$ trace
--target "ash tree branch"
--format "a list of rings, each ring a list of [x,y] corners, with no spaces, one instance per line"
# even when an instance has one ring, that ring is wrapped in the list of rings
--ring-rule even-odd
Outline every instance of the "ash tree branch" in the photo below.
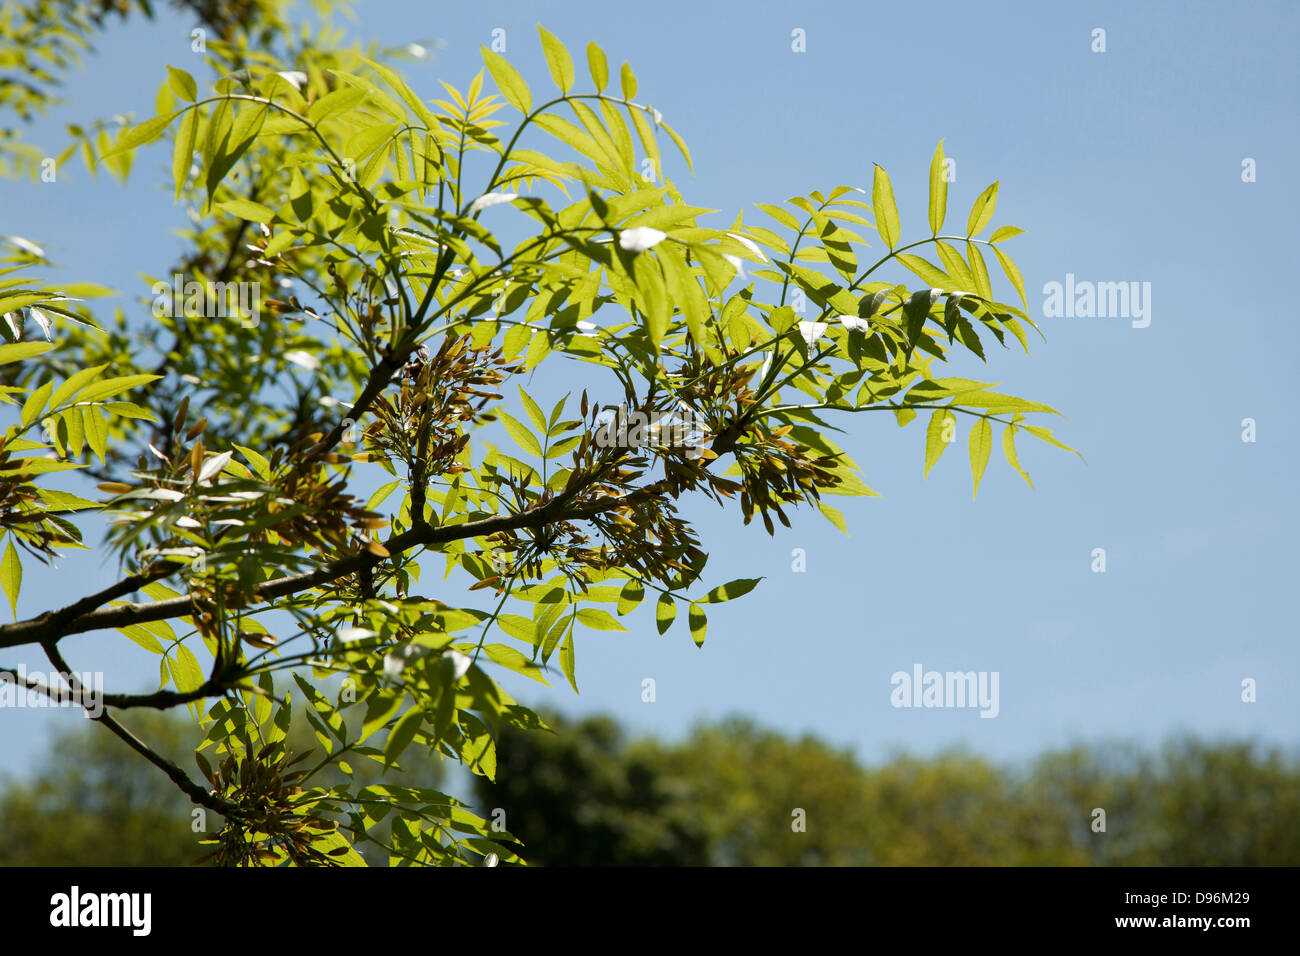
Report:
[[[9,625],[0,626],[0,649],[37,643],[50,646],[68,635],[169,619],[193,613],[193,601],[190,595],[159,601],[125,604],[112,607],[96,606],[137,588],[141,577],[156,579],[151,575],[137,575],[63,609]],[[563,497],[518,513],[499,515],[451,525],[418,525],[383,542],[389,554],[405,553],[415,547],[433,545],[525,528],[536,529],[556,521],[582,520],[623,507],[639,504],[666,491],[667,481],[660,481],[624,495],[603,497],[571,507]],[[260,585],[255,591],[259,600],[265,602],[324,585],[379,563],[383,558],[364,550],[309,572],[279,577]]]
[[[210,809],[227,818],[237,818],[239,814],[238,808],[198,785],[179,767],[155,751],[105,711],[98,716],[94,716],[87,711],[89,718],[102,724],[134,750],[167,775],[170,780],[196,804]],[[84,690],[79,680],[59,651],[54,640],[41,643],[47,657],[79,700],[85,701]]]

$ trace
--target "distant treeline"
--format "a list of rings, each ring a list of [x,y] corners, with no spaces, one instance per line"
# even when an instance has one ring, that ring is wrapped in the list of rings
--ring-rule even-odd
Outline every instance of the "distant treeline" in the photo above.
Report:
[[[575,721],[548,714],[554,734],[509,732],[499,741],[496,782],[476,777],[477,813],[501,823],[526,844],[522,855],[537,865],[1300,865],[1300,763],[1295,754],[1241,742],[1171,741],[1154,753],[1117,742],[1043,754],[1023,768],[1008,769],[960,752],[924,759],[903,756],[873,768],[813,737],[789,738],[737,718],[700,727],[680,744],[628,738],[611,718],[599,717]],[[201,857],[188,802],[165,777],[95,726],[58,738],[40,772],[0,789],[0,865],[186,865]],[[192,724],[151,714],[146,732],[185,767]],[[405,767],[404,782],[437,787],[447,766],[432,759]]]

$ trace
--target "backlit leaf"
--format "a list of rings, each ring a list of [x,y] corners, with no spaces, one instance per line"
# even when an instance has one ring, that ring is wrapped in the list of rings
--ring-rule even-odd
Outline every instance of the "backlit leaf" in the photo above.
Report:
[[[22,569],[20,560],[12,539],[10,537],[3,557],[0,561],[0,582],[11,606],[11,610],[16,618],[16,601],[20,591],[22,579]]]
[[[946,213],[948,184],[946,178],[946,167],[942,139],[935,150],[930,167],[929,198],[929,222],[933,235],[937,235],[942,228]]]
[[[885,245],[892,250],[898,242],[901,229],[891,183],[887,174],[883,168],[876,166],[872,194],[877,231]]]
[[[994,213],[999,184],[995,182],[977,197],[968,218],[967,229],[967,237],[973,237],[979,234],[988,224]]]
[[[992,445],[992,431],[988,419],[980,417],[971,429],[968,440],[970,461],[973,481],[973,497],[977,496],[979,485],[987,465]]]

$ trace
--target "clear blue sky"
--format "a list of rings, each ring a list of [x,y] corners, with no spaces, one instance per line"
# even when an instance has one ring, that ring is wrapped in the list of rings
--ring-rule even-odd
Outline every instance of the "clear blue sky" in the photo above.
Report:
[[[1076,741],[1126,737],[1150,744],[1175,731],[1249,737],[1294,746],[1300,721],[1295,615],[1297,415],[1288,401],[1287,370],[1269,364],[1300,347],[1291,288],[1297,184],[1300,10],[1294,3],[987,4],[727,3],[421,4],[371,1],[358,4],[357,34],[389,46],[440,37],[444,45],[410,71],[416,88],[438,96],[437,77],[464,86],[496,26],[507,30],[508,54],[530,81],[548,83],[534,28],[538,18],[578,54],[591,38],[637,71],[641,92],[691,144],[697,175],[670,170],[690,201],[724,214],[842,183],[869,187],[873,162],[891,171],[907,235],[923,229],[929,156],[940,137],[958,166],[948,205],[956,222],[989,181],[1002,180],[996,220],[1028,230],[1008,246],[1025,273],[1033,315],[1042,316],[1044,283],[1077,280],[1151,282],[1151,326],[1139,330],[1123,319],[1045,319],[1031,358],[997,349],[987,370],[966,365],[960,370],[1064,411],[1056,431],[1089,461],[1022,440],[1020,456],[1038,488],[1033,492],[994,454],[978,501],[972,501],[964,438],[922,482],[923,419],[901,431],[888,416],[845,418],[846,446],[884,499],[840,499],[853,535],[846,539],[813,512],[774,538],[710,508],[696,509],[714,580],[765,575],[750,597],[712,611],[708,642],[697,651],[682,628],[661,639],[643,616],[628,634],[589,634],[578,642],[579,698],[560,680],[552,690],[506,681],[527,703],[612,713],[635,729],[675,738],[696,718],[742,712],[790,733],[810,731],[876,761],[898,747],[929,754],[954,744],[1005,761]],[[161,272],[177,248],[165,152],[143,153],[128,188],[70,165],[56,185],[0,183],[0,230],[41,241],[70,276],[135,291],[141,271]],[[191,65],[186,23],[165,8],[158,21],[111,29],[85,71],[71,77],[57,123],[149,109],[166,64]],[[988,721],[970,710],[904,710],[890,707],[890,675],[919,663],[927,669],[1000,672],[1000,715]],[[64,649],[77,668],[104,669],[120,690],[155,687],[156,663],[111,633],[68,639]],[[109,582],[115,569],[93,557],[42,577],[31,565],[19,610],[27,615]],[[0,769],[19,770],[36,758],[52,712],[0,712]],[[552,401],[575,384],[571,365],[536,376],[533,391]],[[40,123],[35,138],[57,149],[56,123]],[[1240,702],[1242,679],[1258,681],[1258,703]],[[641,703],[642,678],[657,680],[657,702]],[[1091,572],[1091,551],[1106,548],[1108,572]],[[806,550],[807,573],[791,571],[791,549]],[[1257,161],[1258,182],[1241,181],[1243,158]],[[806,30],[807,53],[791,52],[793,29]],[[1090,51],[1095,27],[1106,29],[1106,53]],[[1257,421],[1258,441],[1240,440],[1245,417]]]

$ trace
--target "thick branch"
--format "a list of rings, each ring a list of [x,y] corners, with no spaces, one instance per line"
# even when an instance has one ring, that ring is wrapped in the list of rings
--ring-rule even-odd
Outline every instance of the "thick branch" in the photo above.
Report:
[[[68,635],[180,617],[193,612],[192,598],[187,595],[160,601],[118,605],[74,614],[69,611],[92,604],[94,598],[107,594],[105,601],[134,589],[135,576],[63,610],[0,627],[0,649],[34,643],[51,644]],[[621,507],[639,504],[663,492],[667,484],[662,481],[621,496],[608,496],[567,508],[563,497],[519,513],[499,515],[457,524],[435,526],[421,525],[389,538],[383,545],[390,554],[399,554],[419,546],[428,546],[524,528],[535,529],[557,521],[586,519]],[[316,570],[276,578],[257,587],[258,600],[269,601],[326,584],[378,563],[382,559],[366,550],[330,563]]]
[[[62,608],[46,612],[35,618],[0,627],[0,646],[9,647],[38,642],[68,633],[61,630],[65,625],[99,609],[113,600],[135,592],[145,585],[168,576],[180,566],[170,561],[147,573],[132,575],[100,591],[82,598]],[[7,641],[10,634],[23,636],[15,642]]]
[[[102,699],[104,706],[118,709],[149,708],[164,710],[203,699],[224,695],[232,689],[210,679],[196,689],[186,692],[161,690],[148,694],[103,694]]]

